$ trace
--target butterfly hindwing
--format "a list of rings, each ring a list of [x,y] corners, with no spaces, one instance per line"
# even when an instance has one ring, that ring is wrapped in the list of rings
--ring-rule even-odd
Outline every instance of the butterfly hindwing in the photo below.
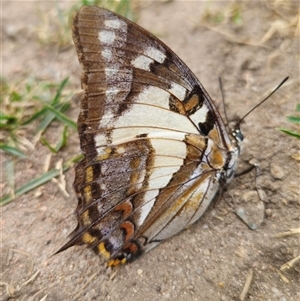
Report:
[[[78,124],[81,147],[85,157],[77,166],[74,186],[79,202],[76,210],[78,225],[72,234],[71,240],[61,250],[76,244],[86,243],[99,253],[110,259],[110,266],[133,259],[142,252],[147,250],[193,223],[201,216],[212,200],[219,187],[220,175],[231,159],[232,146],[220,116],[210,98],[198,80],[183,62],[164,44],[155,37],[137,25],[120,16],[99,7],[86,6],[75,16],[73,24],[73,37],[83,70],[82,79],[82,86],[84,90]]]

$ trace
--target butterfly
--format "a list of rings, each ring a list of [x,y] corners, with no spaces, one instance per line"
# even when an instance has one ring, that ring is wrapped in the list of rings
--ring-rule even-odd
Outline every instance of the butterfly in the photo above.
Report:
[[[103,8],[92,6],[83,6],[73,20],[73,38],[81,65],[83,69],[81,103],[78,125],[80,144],[84,157],[75,169],[74,187],[78,200],[76,215],[78,222],[76,229],[71,233],[71,240],[58,251],[62,251],[74,245],[86,244],[96,252],[102,254],[108,260],[108,266],[113,266],[132,261],[140,255],[194,223],[200,218],[211,203],[219,190],[234,177],[243,137],[238,126],[230,133],[228,133],[217,108],[204,88],[192,72],[172,50],[149,32],[125,18]]]

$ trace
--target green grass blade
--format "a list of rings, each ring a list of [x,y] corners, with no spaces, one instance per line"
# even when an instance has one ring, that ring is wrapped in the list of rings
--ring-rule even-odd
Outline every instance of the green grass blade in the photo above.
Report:
[[[48,109],[44,108],[34,114],[27,120],[22,123],[21,124],[21,125],[25,125],[29,124],[39,118],[43,116],[48,111],[46,110]]]
[[[39,125],[36,132],[44,132],[51,123],[55,118],[56,117],[54,113],[47,107],[45,110],[44,114],[45,116],[44,118]],[[55,104],[54,109],[62,113],[66,111],[69,108],[70,104],[69,102],[66,102],[64,103]]]
[[[38,187],[59,175],[60,175],[60,170],[54,169],[51,170],[36,178],[28,182],[24,185],[16,190],[13,195],[9,194],[4,196],[0,198],[0,206],[7,204],[16,198]],[[64,165],[63,166],[63,170],[64,172],[70,168],[75,163],[79,161],[79,160],[84,156],[80,155],[75,157],[70,160]]]
[[[14,116],[6,115],[1,112],[0,113],[0,129],[9,129],[17,124],[17,118]]]
[[[50,151],[54,153],[58,153],[58,151],[62,148],[66,146],[67,140],[67,130],[68,128],[69,127],[65,126],[63,131],[62,136],[58,143],[57,143],[55,147],[53,146],[43,137],[40,138],[41,143],[50,149]]]
[[[51,145],[43,136],[42,138],[41,136],[40,141],[44,146],[48,147],[48,148],[51,152],[56,154],[57,152],[56,148],[52,146]]]
[[[281,128],[277,129],[284,133],[296,138],[300,139],[300,133],[295,132],[287,129],[286,129]]]
[[[296,116],[287,116],[287,120],[292,123],[300,124],[300,117]]]
[[[27,157],[27,155],[18,149],[14,147],[6,145],[7,144],[0,143],[0,149],[9,154],[17,157],[23,158],[23,159]]]
[[[14,172],[14,166],[15,168],[14,161],[12,160],[8,160],[4,162],[5,169],[7,176],[8,185],[10,189],[10,190],[12,193],[15,189]]]
[[[55,117],[61,121],[66,125],[71,128],[76,130],[77,128],[77,124],[73,120],[69,118],[65,115],[53,107],[47,104],[44,105],[55,115]]]
[[[64,129],[61,139],[60,139],[55,148],[57,152],[62,148],[64,148],[65,147],[67,143],[67,139],[68,133],[67,131],[68,127],[66,126],[65,125]]]
[[[54,105],[58,103],[60,99],[63,88],[64,88],[68,81],[68,78],[65,78],[60,84],[57,91],[55,96],[52,102],[52,105]]]
[[[43,119],[38,126],[36,130],[36,133],[40,132],[43,133],[55,118],[55,116],[51,111],[50,113],[47,107],[46,112],[48,111],[48,112],[44,118]]]

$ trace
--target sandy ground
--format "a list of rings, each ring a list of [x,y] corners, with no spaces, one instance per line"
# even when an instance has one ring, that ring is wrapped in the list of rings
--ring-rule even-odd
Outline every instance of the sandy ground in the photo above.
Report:
[[[39,189],[22,196],[1,208],[1,262],[2,300],[9,300],[9,294],[19,295],[13,300],[119,300],[238,300],[249,273],[253,272],[253,277],[245,300],[269,300],[288,301],[299,300],[299,264],[288,270],[279,273],[280,266],[299,255],[299,235],[274,239],[274,234],[299,227],[299,142],[279,132],[276,128],[287,125],[285,116],[292,114],[299,99],[299,40],[296,35],[298,1],[261,1],[238,3],[224,1],[162,2],[142,2],[137,11],[138,23],[158,36],[180,56],[198,77],[217,104],[220,104],[220,90],[218,86],[218,76],[222,76],[230,120],[243,115],[257,103],[263,96],[286,76],[290,76],[290,80],[269,100],[248,117],[242,127],[246,139],[240,165],[241,170],[247,166],[246,162],[253,160],[259,164],[260,172],[257,176],[257,186],[264,192],[263,201],[253,200],[255,174],[251,173],[233,180],[219,203],[209,209],[203,218],[193,226],[175,237],[163,243],[131,264],[115,270],[106,269],[105,261],[85,247],[74,247],[58,255],[50,256],[67,241],[67,235],[77,224],[73,215],[77,202],[72,187],[74,172],[71,168],[66,174],[67,190],[71,197],[65,197],[54,182],[50,182]],[[58,82],[69,75],[70,82],[66,90],[76,93],[80,88],[80,70],[74,46],[60,47],[55,43],[41,43],[41,37],[45,32],[55,37],[55,25],[58,17],[56,7],[67,9],[73,2],[51,1],[2,1],[2,48],[2,72],[7,81],[12,84],[26,77]],[[38,143],[27,159],[19,160],[16,165],[15,180],[17,188],[42,172],[48,150]],[[262,223],[256,231],[252,231],[233,213],[237,206],[242,206],[253,219],[265,215]],[[51,167],[61,158],[66,160],[80,152],[77,133],[73,133],[65,150],[52,158]],[[204,14],[209,11],[214,15],[220,13],[229,18],[220,25],[204,22]],[[59,124],[54,124],[45,136],[54,142],[60,130]],[[69,116],[75,120],[78,113],[79,103],[73,103]],[[240,12],[241,18],[240,24],[233,22],[231,17],[235,10]],[[4,177],[1,186],[5,192],[6,185]],[[6,160],[1,153],[1,163]],[[36,272],[35,277],[26,282]]]

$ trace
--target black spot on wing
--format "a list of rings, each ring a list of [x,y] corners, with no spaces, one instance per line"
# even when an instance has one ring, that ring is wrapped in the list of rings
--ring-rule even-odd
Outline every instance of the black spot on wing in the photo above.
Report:
[[[211,111],[208,111],[205,122],[201,123],[200,121],[198,124],[200,131],[206,137],[213,128],[215,123],[215,118]]]

